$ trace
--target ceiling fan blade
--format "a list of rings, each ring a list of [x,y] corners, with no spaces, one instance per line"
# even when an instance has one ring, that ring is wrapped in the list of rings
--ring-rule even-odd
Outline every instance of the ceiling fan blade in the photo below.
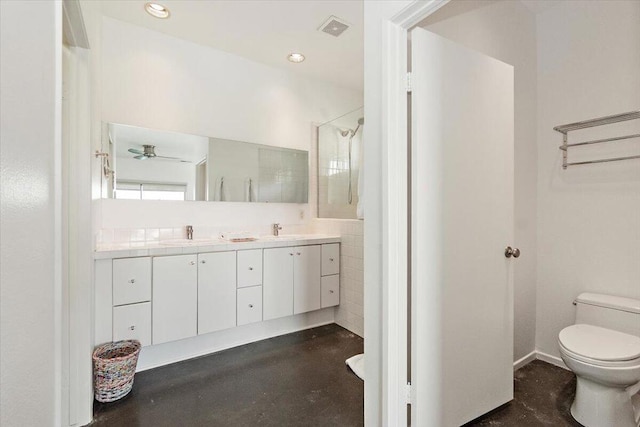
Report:
[[[144,154],[144,152],[137,149],[130,148],[129,150],[128,148],[128,152],[135,154],[142,155]]]
[[[148,157],[144,155],[137,155],[139,156],[135,156],[134,159],[140,160],[144,160],[148,159]]]
[[[157,155],[154,157],[159,158],[169,159],[176,160],[181,160],[180,158],[167,156],[161,156]]]

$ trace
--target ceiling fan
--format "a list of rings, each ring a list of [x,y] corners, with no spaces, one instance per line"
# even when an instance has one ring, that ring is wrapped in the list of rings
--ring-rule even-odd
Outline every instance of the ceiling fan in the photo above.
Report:
[[[132,148],[128,149],[129,152],[135,154],[134,159],[141,160],[152,159],[156,158],[161,159],[173,160],[182,162],[191,163],[191,162],[176,157],[160,156],[155,153],[155,145],[149,145],[145,144],[143,147],[143,151],[136,149]]]

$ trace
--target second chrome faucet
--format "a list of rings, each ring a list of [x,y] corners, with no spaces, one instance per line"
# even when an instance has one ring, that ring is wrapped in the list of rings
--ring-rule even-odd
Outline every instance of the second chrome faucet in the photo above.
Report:
[[[274,236],[279,236],[279,231],[283,229],[282,228],[279,223],[274,223],[272,227],[272,231]]]

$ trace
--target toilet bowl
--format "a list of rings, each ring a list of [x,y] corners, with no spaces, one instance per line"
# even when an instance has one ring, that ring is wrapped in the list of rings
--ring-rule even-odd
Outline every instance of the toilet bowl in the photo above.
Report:
[[[571,408],[572,416],[583,425],[589,427],[638,427],[640,419],[640,396],[635,396],[636,387],[640,382],[640,338],[617,331],[591,325],[577,324],[563,329],[559,335],[559,345],[562,358],[566,365],[575,373],[577,378],[576,395]]]

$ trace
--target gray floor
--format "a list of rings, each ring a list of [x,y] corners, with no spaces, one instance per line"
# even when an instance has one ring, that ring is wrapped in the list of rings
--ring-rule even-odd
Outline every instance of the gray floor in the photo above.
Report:
[[[94,405],[95,420],[91,426],[355,426],[363,426],[363,383],[343,364],[346,358],[362,352],[364,342],[361,338],[334,324],[258,342],[199,358],[162,367],[137,374],[133,391],[120,402]],[[514,400],[489,414],[466,425],[469,426],[580,426],[571,417],[569,410],[575,390],[575,378],[572,373],[540,361],[534,361],[516,372]]]
[[[344,426],[363,426],[363,382],[350,371],[344,363],[345,359],[363,351],[363,339],[337,325],[333,324],[262,341],[136,374],[134,387],[131,393],[120,401],[107,404],[95,404],[93,426]]]
[[[575,392],[575,376],[571,372],[537,360],[532,362],[515,372],[514,381],[514,400],[485,416],[466,425],[467,426],[553,426],[557,427],[572,426],[582,426],[570,416],[570,408]]]

